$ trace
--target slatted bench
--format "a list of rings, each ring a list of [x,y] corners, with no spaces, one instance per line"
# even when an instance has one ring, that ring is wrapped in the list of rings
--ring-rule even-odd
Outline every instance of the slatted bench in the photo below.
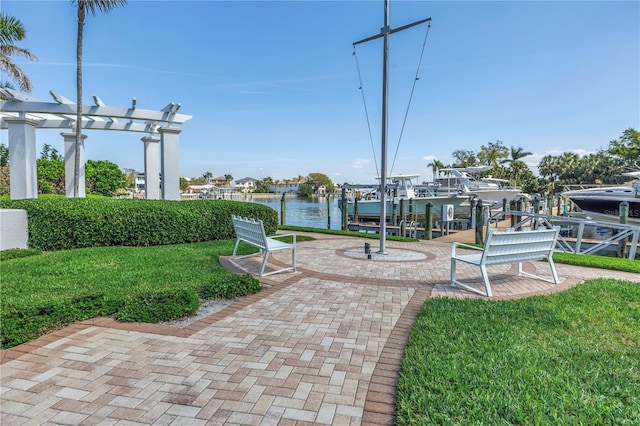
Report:
[[[237,257],[236,254],[239,244],[242,241],[259,249],[259,254],[264,254],[259,273],[259,276],[265,276],[286,271],[296,271],[296,234],[279,235],[276,237],[268,237],[266,236],[262,220],[258,220],[232,215],[232,220],[237,239],[234,250],[232,255],[232,259],[239,259],[255,255],[253,254]],[[265,273],[264,272],[268,257],[271,252],[279,251],[282,250],[292,250],[292,266]],[[287,243],[280,241],[274,238],[286,237],[291,236],[294,238],[292,244]]]
[[[515,231],[511,229],[500,231],[493,229],[489,231],[484,249],[465,244],[454,242],[451,247],[451,284],[460,286],[472,291],[488,297],[492,297],[492,292],[487,272],[487,266],[501,264],[518,263],[518,276],[528,276],[556,284],[558,283],[558,277],[552,257],[560,227],[554,227],[550,229],[542,229],[534,230],[530,228],[525,228],[521,231]],[[479,266],[486,293],[456,279],[456,261],[463,262]],[[524,272],[522,268],[522,261],[544,260],[548,261],[552,276],[552,280]],[[460,254],[455,251],[458,246],[482,252],[473,254]]]

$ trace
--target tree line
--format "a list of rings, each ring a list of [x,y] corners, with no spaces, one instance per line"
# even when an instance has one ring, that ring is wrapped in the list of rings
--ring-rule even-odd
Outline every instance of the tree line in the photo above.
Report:
[[[109,197],[115,195],[120,189],[124,190],[126,186],[133,183],[116,164],[105,160],[87,160],[85,164],[85,181],[87,193]],[[36,162],[38,189],[38,194],[55,194],[62,195],[66,194],[65,183],[65,167],[64,158],[52,145],[45,144]],[[0,195],[8,195],[10,186],[9,165],[9,150],[4,144],[0,144]]]
[[[640,169],[640,132],[632,128],[625,129],[619,138],[610,141],[607,147],[582,157],[572,152],[565,152],[559,155],[545,155],[537,167],[540,176],[537,177],[522,159],[533,154],[520,147],[507,147],[499,140],[482,145],[478,151],[460,149],[453,152],[454,164],[447,166],[437,159],[428,165],[435,171],[447,167],[459,168],[483,165],[490,166],[490,169],[482,173],[480,177],[490,177],[509,180],[512,185],[521,187],[525,193],[555,193],[561,189],[562,185],[579,184],[619,184],[628,180],[623,173]]]

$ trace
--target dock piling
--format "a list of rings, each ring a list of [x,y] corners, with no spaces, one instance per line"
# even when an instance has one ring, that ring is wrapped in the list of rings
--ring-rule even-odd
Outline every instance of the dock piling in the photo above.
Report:
[[[433,216],[433,204],[429,202],[427,202],[425,208],[425,227],[424,225],[425,233],[425,239],[428,240],[432,240]]]

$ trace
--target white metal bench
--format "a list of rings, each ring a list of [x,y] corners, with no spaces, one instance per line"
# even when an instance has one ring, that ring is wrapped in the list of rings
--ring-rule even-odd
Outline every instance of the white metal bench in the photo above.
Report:
[[[554,284],[558,284],[558,277],[552,257],[560,227],[555,227],[550,229],[542,229],[534,230],[530,228],[523,228],[522,232],[510,229],[500,232],[495,229],[489,231],[484,249],[456,242],[452,243],[451,250],[451,284],[461,286],[469,290],[491,298],[492,292],[487,272],[487,266],[492,265],[518,262],[518,275],[534,277]],[[456,279],[456,261],[464,262],[479,266],[486,292],[477,289]],[[552,276],[552,280],[524,272],[522,268],[522,261],[544,260],[548,261]],[[456,247],[462,247],[482,251],[482,253],[470,254],[456,254]]]
[[[243,241],[248,244],[260,249],[259,254],[265,252],[260,269],[259,276],[265,276],[280,272],[291,270],[295,272],[296,268],[296,234],[277,235],[277,238],[283,237],[292,236],[293,240],[292,244],[286,243],[278,240],[273,237],[266,236],[262,220],[255,220],[232,215],[232,221],[237,238],[234,250],[232,255],[232,259],[239,259],[254,255],[256,253],[244,256],[236,257],[236,253],[240,242]],[[292,266],[276,270],[268,273],[264,273],[269,253],[282,250],[292,250]]]

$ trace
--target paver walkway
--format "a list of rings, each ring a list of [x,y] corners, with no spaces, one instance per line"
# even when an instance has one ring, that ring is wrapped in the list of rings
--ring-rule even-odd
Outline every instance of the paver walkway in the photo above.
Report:
[[[387,241],[388,255],[375,254],[378,241],[316,234],[317,241],[298,242],[298,272],[272,275],[262,281],[269,287],[182,329],[154,324],[122,324],[105,317],[79,323],[2,353],[0,400],[0,424],[5,425],[76,424],[93,425],[171,424],[176,425],[220,424],[255,425],[324,424],[347,425],[392,424],[396,376],[410,327],[424,299],[435,296],[478,297],[471,293],[448,285],[450,244],[435,242],[398,243]],[[514,265],[490,267],[492,286],[497,299],[560,291],[586,279],[603,276],[640,280],[638,275],[557,264],[561,283],[555,286],[539,280],[516,277]],[[260,260],[256,257],[233,261],[226,257],[220,260],[227,267],[256,274]],[[458,274],[482,286],[477,268],[460,264]],[[275,253],[272,263],[283,264],[290,260],[289,252]],[[547,262],[524,264],[531,271],[540,267],[539,274],[547,274]],[[364,253],[364,242],[370,243],[374,252],[370,261]]]

